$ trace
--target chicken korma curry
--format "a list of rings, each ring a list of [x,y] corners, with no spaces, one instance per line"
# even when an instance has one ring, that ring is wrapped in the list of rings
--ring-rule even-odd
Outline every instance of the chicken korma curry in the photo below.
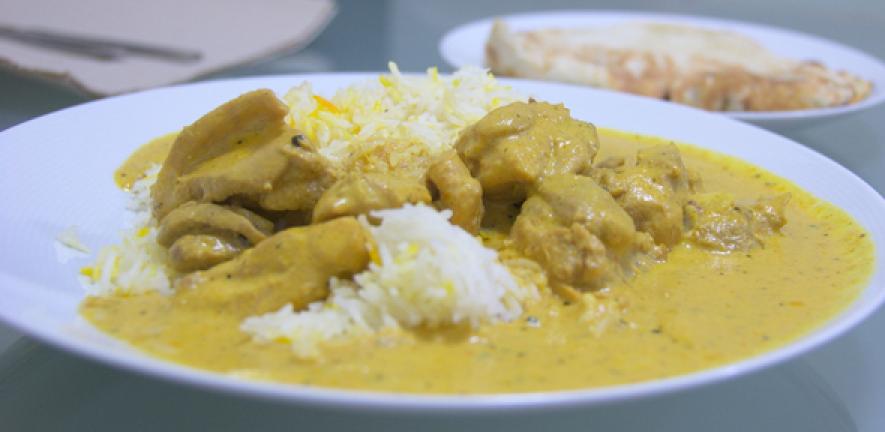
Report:
[[[844,212],[774,175],[735,159],[671,141],[596,128],[561,104],[521,97],[481,70],[463,70],[444,78],[431,69],[426,77],[403,77],[393,66],[391,74],[343,89],[327,100],[305,83],[279,99],[271,90],[251,91],[218,107],[184,129],[144,145],[116,172],[117,183],[132,193],[136,217],[129,237],[101,252],[95,264],[82,270],[91,292],[80,311],[94,326],[152,355],[194,367],[244,377],[314,386],[422,393],[490,393],[544,391],[615,385],[678,375],[731,362],[781,346],[822,324],[854,300],[872,269],[873,247],[864,230]]]

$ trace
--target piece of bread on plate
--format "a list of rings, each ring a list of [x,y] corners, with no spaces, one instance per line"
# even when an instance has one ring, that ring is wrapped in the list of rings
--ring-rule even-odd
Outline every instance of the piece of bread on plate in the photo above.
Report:
[[[871,83],[847,72],[832,70],[817,62],[792,60],[778,56],[748,37],[732,32],[661,23],[631,22],[600,27],[551,29],[515,32],[503,21],[495,20],[486,47],[486,61],[494,75],[559,81],[617,90],[681,103],[713,111],[775,111],[833,107],[851,104],[867,98],[872,89]]]

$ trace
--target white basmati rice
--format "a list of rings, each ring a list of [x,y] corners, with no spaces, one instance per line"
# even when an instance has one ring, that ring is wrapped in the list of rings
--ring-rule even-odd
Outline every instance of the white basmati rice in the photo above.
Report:
[[[173,275],[165,264],[167,251],[156,242],[157,228],[150,211],[150,188],[155,182],[161,165],[155,165],[146,171],[144,177],[134,182],[130,190],[127,208],[130,219],[127,224],[130,227],[124,230],[121,243],[103,247],[99,252],[94,264],[81,269],[81,281],[90,296],[105,296],[113,294],[133,294],[157,291],[169,295],[172,291],[170,279]]]
[[[83,243],[80,237],[76,226],[69,226],[57,235],[54,244],[57,260],[61,263],[66,263],[71,260],[75,259],[88,257],[90,253],[89,247]]]
[[[479,240],[448,221],[451,211],[439,211],[423,205],[407,205],[402,208],[372,212],[372,216],[382,219],[379,226],[371,226],[364,217],[360,219],[373,238],[372,259],[368,269],[354,276],[355,285],[334,280],[331,296],[325,301],[311,304],[307,310],[298,312],[287,306],[276,312],[246,319],[241,328],[261,341],[278,340],[290,341],[296,353],[304,357],[317,356],[321,342],[388,328],[466,324],[475,327],[481,324],[513,320],[522,314],[522,302],[537,297],[537,288],[532,285],[520,285],[498,260],[496,251],[483,246]]]
[[[283,97],[290,108],[288,119],[290,125],[303,131],[327,158],[343,168],[356,164],[362,168],[379,169],[400,169],[412,159],[433,155],[451,147],[461,130],[477,121],[494,108],[525,98],[507,86],[500,84],[485,70],[474,67],[463,68],[450,76],[440,76],[435,68],[430,68],[425,76],[402,75],[394,63],[389,63],[390,75],[380,75],[378,79],[355,84],[342,89],[329,99],[317,95],[309,82],[293,88]],[[371,152],[375,147],[386,147],[394,150]]]
[[[89,254],[90,250],[80,239],[77,227],[75,226],[70,226],[56,236],[56,241],[65,247],[81,253]]]

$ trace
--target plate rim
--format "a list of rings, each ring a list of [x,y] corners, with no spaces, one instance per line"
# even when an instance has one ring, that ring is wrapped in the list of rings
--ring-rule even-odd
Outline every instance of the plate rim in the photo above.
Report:
[[[727,364],[668,378],[598,388],[527,393],[467,395],[432,395],[322,388],[241,379],[173,363],[136,351],[136,358],[68,337],[57,329],[39,328],[29,325],[23,317],[11,316],[0,308],[0,319],[15,328],[46,343],[77,355],[138,374],[154,376],[175,383],[185,383],[226,393],[311,406],[335,407],[343,409],[424,412],[456,411],[461,412],[491,412],[516,408],[523,410],[602,405],[669,394],[721,382],[742,375],[753,373],[784,362],[833,341],[874,313],[885,300],[885,289],[880,289],[870,303],[864,304],[850,317],[838,320],[857,300],[840,313],[786,345]],[[530,80],[504,79],[505,84],[532,85],[591,93],[603,93],[610,97],[629,100],[637,104],[652,104],[729,124],[735,127],[751,129],[821,162],[829,165],[858,186],[864,194],[878,197],[878,213],[885,215],[885,201],[877,191],[851,171],[817,151],[763,129],[708,112],[632,95],[571,85]],[[276,75],[215,80],[166,87],[84,103],[41,116],[0,132],[0,144],[5,136],[29,128],[36,127],[47,118],[65,116],[95,104],[105,104],[124,99],[162,95],[167,92],[251,83],[324,79],[340,81],[340,86],[358,79],[377,76],[378,72],[337,73]],[[0,272],[0,292],[10,283],[35,284]],[[871,289],[874,277],[882,270],[876,266],[865,289]],[[874,241],[878,255],[881,245]]]

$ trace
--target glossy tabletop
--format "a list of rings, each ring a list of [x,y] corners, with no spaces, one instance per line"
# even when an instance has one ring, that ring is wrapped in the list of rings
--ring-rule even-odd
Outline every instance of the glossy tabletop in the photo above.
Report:
[[[530,430],[785,431],[885,431],[885,311],[881,311],[846,336],[810,354],[768,370],[717,385],[658,398],[562,413],[519,413],[459,418],[442,415],[431,418],[408,414],[394,418],[370,412],[349,413],[326,409],[304,408],[208,392],[118,370],[67,354],[28,338],[0,323],[0,431],[58,430],[296,430],[461,430],[468,428],[515,431]],[[836,2],[822,0],[779,2],[756,0],[729,2],[688,0],[599,2],[511,0],[507,2],[473,1],[340,1],[338,14],[326,31],[304,50],[210,76],[205,79],[253,75],[337,71],[382,71],[388,60],[395,60],[402,71],[420,71],[437,64],[442,72],[450,70],[437,51],[437,42],[447,30],[463,23],[490,16],[546,9],[628,9],[711,16],[780,26],[828,38],[885,59],[885,4],[880,0]],[[885,106],[783,134],[828,156],[860,176],[881,194],[885,191]],[[7,72],[0,72],[0,130],[49,112],[87,101],[85,97],[57,85]],[[11,253],[11,244],[0,253]]]

